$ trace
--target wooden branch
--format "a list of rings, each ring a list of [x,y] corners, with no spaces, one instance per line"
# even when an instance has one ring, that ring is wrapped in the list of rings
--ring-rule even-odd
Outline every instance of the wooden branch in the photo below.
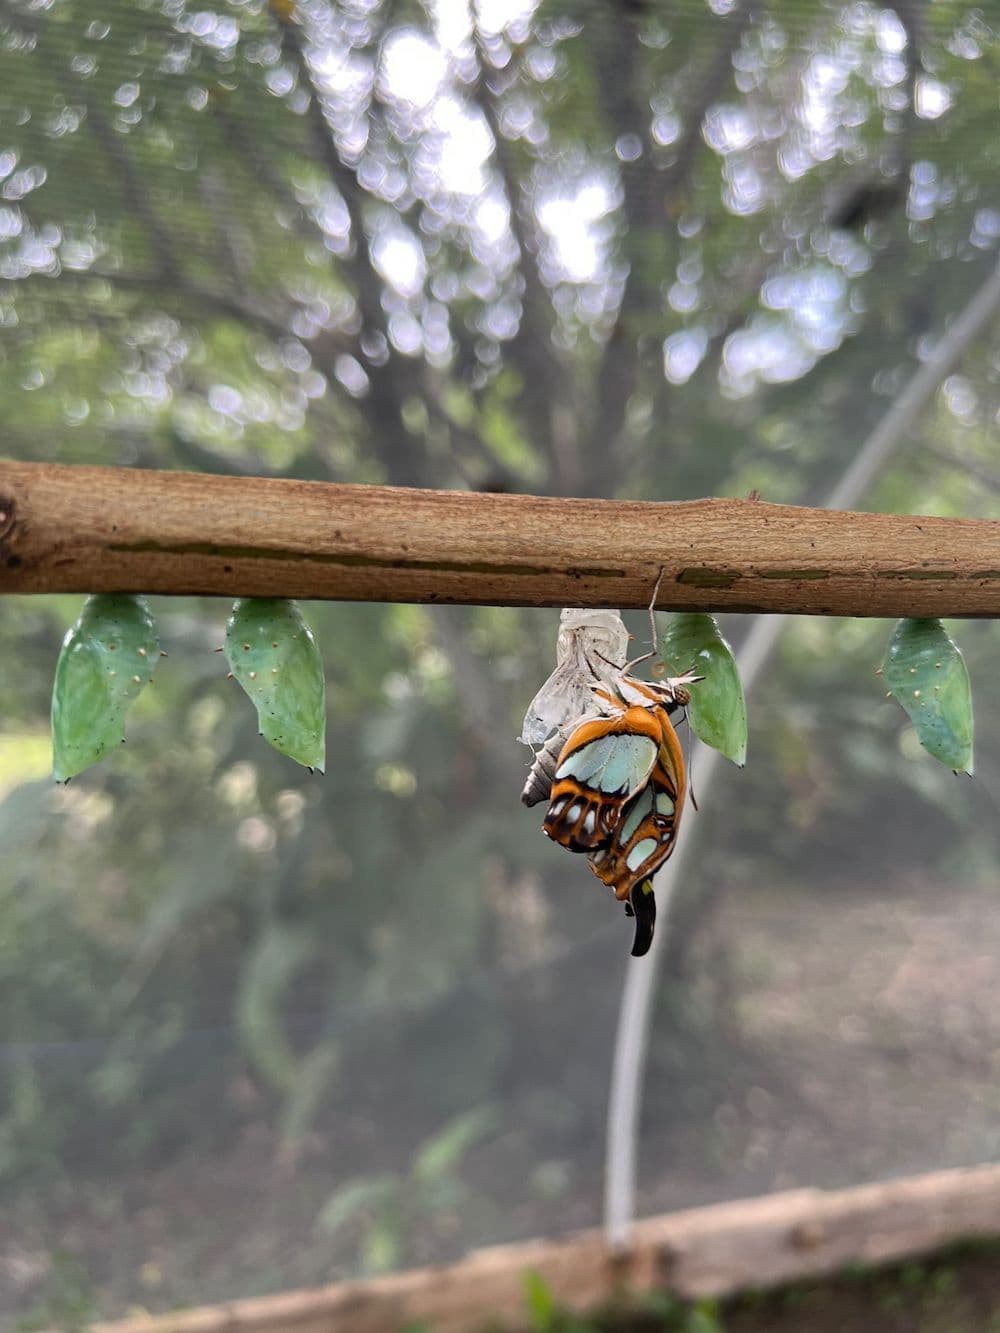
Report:
[[[829,511],[727,499],[672,503],[617,502],[451,492],[139,470],[0,462],[0,593],[123,592],[515,605],[644,607],[661,568],[665,571],[657,604],[662,608],[862,616],[1000,616],[1000,522]]]
[[[635,1226],[633,1245],[620,1251],[609,1249],[598,1231],[481,1250],[455,1264],[230,1303],[177,1314],[93,1325],[94,1333],[390,1333],[423,1322],[435,1333],[472,1333],[485,1327],[506,1331],[525,1329],[524,1278],[529,1271],[539,1274],[562,1306],[580,1312],[656,1289],[687,1298],[718,1297],[836,1272],[853,1263],[876,1265],[927,1253],[960,1240],[1000,1235],[1000,1166],[964,1169],[830,1192],[810,1188],[646,1219]]]

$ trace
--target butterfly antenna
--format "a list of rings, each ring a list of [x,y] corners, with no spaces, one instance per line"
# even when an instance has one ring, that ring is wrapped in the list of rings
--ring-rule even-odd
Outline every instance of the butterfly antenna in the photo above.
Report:
[[[641,663],[655,656],[655,652],[647,652],[638,657],[633,659],[620,668],[622,675],[629,674],[632,668]]]
[[[620,669],[617,663],[608,658],[594,647],[593,651],[595,656],[602,662],[616,670]],[[593,670],[593,666],[588,651],[586,649],[588,666]]]

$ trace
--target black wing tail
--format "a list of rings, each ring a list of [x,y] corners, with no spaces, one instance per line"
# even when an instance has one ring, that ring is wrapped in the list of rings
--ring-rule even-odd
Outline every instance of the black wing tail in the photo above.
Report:
[[[651,881],[647,879],[633,888],[630,899],[626,904],[626,914],[635,918],[635,934],[631,955],[635,957],[645,956],[651,946],[655,928],[656,910],[655,899]]]

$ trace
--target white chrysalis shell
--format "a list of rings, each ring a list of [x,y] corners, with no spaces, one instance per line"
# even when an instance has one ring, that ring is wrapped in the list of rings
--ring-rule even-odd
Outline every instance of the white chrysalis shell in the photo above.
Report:
[[[598,711],[591,688],[594,683],[614,683],[627,657],[628,633],[617,610],[565,608],[561,611],[557,647],[557,665],[529,705],[519,739],[529,746],[542,745],[553,732],[588,715],[597,715]]]

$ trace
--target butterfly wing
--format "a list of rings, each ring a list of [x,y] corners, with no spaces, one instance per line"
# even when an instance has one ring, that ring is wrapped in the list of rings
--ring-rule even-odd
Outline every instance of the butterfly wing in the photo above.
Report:
[[[623,709],[617,716],[590,719],[580,724],[571,734],[559,757],[543,827],[549,837],[575,852],[590,852],[606,844],[617,826],[625,806],[645,786],[662,747],[662,725],[654,710],[643,706]]]
[[[656,761],[647,783],[624,809],[606,846],[596,848],[588,857],[592,871],[599,879],[614,890],[616,897],[636,905],[634,890],[652,877],[673,851],[683,806],[686,778],[681,747],[665,710],[656,708],[649,714],[655,717],[660,728],[661,738]]]
[[[655,899],[651,880],[646,880],[635,887],[629,900],[626,904],[626,914],[635,920],[634,940],[631,955],[635,957],[645,956],[651,946],[655,927],[656,911]]]

